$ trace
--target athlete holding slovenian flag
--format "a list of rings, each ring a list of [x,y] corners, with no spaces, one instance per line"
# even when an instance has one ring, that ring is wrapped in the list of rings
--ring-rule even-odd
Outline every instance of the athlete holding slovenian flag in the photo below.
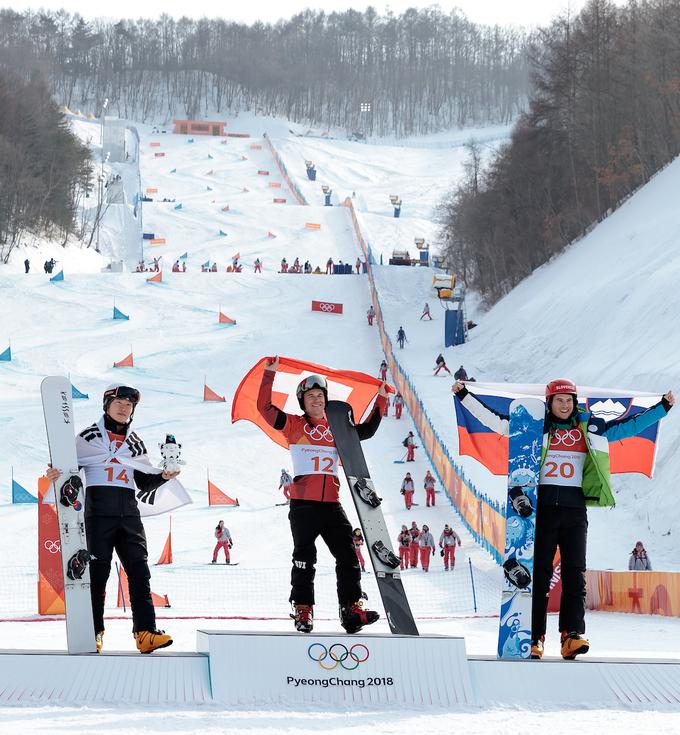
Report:
[[[607,422],[590,412],[579,410],[576,385],[569,380],[559,379],[548,383],[545,390],[546,408],[537,501],[532,617],[532,658],[540,659],[543,654],[550,580],[553,572],[552,563],[558,546],[561,554],[562,590],[559,621],[563,658],[570,659],[589,650],[589,643],[583,636],[585,625],[587,515],[586,506],[614,506],[611,484],[609,443],[636,436],[666,416],[675,402],[672,391],[667,392],[660,401],[646,410]],[[484,426],[501,436],[508,436],[509,417],[491,409],[469,390],[462,381],[457,381],[451,389],[465,409]],[[519,514],[527,498],[520,493],[512,501]]]

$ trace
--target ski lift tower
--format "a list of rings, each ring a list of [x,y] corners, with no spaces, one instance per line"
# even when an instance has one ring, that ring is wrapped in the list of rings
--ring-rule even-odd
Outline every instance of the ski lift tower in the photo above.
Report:
[[[467,341],[467,322],[465,314],[465,283],[457,284],[455,275],[449,274],[434,274],[433,279],[433,286],[436,291],[440,302],[445,309],[445,347],[460,345]]]

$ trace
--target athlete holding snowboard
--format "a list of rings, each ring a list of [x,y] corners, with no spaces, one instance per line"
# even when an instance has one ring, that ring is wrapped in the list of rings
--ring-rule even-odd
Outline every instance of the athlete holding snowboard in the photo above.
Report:
[[[363,609],[360,567],[355,550],[352,527],[339,501],[338,455],[325,413],[328,397],[326,379],[318,375],[311,375],[300,382],[295,393],[304,415],[287,414],[272,404],[272,388],[279,361],[277,357],[266,361],[257,401],[257,409],[271,427],[282,432],[288,441],[294,468],[290,499],[289,520],[294,543],[290,601],[293,605],[295,626],[298,631],[308,633],[313,630],[314,585],[317,537],[321,536],[336,561],[336,574],[341,626],[349,633],[358,632],[364,626],[375,622],[380,617],[377,612]],[[368,421],[355,426],[361,440],[373,437],[379,425],[387,394],[386,387],[383,382]]]
[[[87,487],[85,505],[87,547],[93,557],[90,563],[91,594],[97,651],[103,648],[105,590],[111,567],[112,554],[115,549],[128,576],[133,622],[133,632],[138,650],[146,654],[172,644],[171,636],[156,628],[155,612],[151,595],[146,538],[136,498],[136,490],[151,492],[178,475],[179,471],[154,471],[141,438],[131,430],[131,422],[141,395],[137,389],[123,384],[115,384],[108,387],[103,396],[103,415],[100,420],[80,433],[75,439],[79,466],[84,467]],[[49,467],[45,475],[54,483],[61,474],[56,468]]]
[[[542,658],[545,636],[549,588],[556,548],[560,548],[562,581],[559,621],[562,657],[570,660],[589,651],[589,643],[583,636],[585,629],[587,506],[613,506],[608,443],[635,436],[667,415],[675,401],[672,391],[667,392],[659,403],[642,412],[618,420],[606,421],[578,408],[576,386],[569,380],[559,379],[549,382],[545,389],[546,407],[537,505],[532,610],[532,639],[531,658]],[[459,380],[451,387],[464,407],[483,424],[499,434],[508,435],[508,418],[490,409]],[[527,498],[520,494],[512,501],[518,513],[523,514],[522,502]]]

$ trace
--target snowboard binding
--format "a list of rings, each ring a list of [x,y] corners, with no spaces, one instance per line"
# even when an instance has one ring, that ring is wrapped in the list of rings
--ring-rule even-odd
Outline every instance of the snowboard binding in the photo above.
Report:
[[[66,507],[74,507],[75,510],[80,510],[81,504],[78,498],[83,488],[83,484],[81,478],[77,475],[71,475],[63,484],[60,489],[60,503]]]
[[[186,462],[180,458],[182,445],[177,443],[175,436],[171,434],[167,434],[164,443],[159,444],[161,455],[164,459],[161,463],[161,467],[168,472],[174,472],[178,470],[180,465],[186,464]]]
[[[395,569],[400,566],[400,559],[388,548],[385,545],[381,540],[376,540],[371,547],[374,552],[380,561],[387,566],[393,569]]]
[[[532,515],[534,509],[533,508],[531,500],[524,491],[521,486],[516,486],[509,489],[508,494],[510,500],[513,508],[518,515],[523,518],[527,518]]]
[[[525,589],[529,587],[531,583],[531,574],[527,568],[515,559],[512,558],[505,561],[503,565],[504,574],[507,581],[514,586],[520,589]]]
[[[359,478],[354,484],[354,489],[362,500],[367,504],[374,508],[378,507],[381,504],[382,500],[377,494],[374,489],[369,486],[367,480],[364,478]]]
[[[81,549],[74,554],[69,560],[67,564],[67,569],[66,573],[69,579],[74,580],[81,580],[87,568],[87,564],[94,558],[86,549]]]

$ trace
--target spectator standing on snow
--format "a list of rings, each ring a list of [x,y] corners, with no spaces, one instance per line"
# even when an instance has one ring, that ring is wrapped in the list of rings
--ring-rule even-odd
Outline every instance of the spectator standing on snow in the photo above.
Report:
[[[30,262],[28,258],[24,260],[25,272],[27,274],[29,273],[30,267]]]
[[[421,565],[424,572],[429,572],[430,557],[435,554],[435,544],[434,539],[429,530],[428,526],[424,524],[419,538],[420,558]]]
[[[287,273],[288,271],[288,263],[285,257],[281,259],[280,272],[283,273]]]
[[[361,270],[361,262],[360,258],[357,258],[356,263],[355,261],[356,274],[360,274]]]
[[[224,525],[224,521],[220,520],[214,532],[214,535],[217,540],[217,542],[213,552],[212,564],[218,563],[217,562],[218,553],[221,548],[224,552],[225,558],[225,564],[230,565],[230,557],[229,550],[233,547],[233,542],[229,530]]]
[[[262,261],[258,258],[256,258],[254,265],[254,272],[257,273],[261,273],[262,271]]]
[[[400,566],[400,570],[408,569],[410,565],[412,538],[410,533],[406,525],[402,525],[401,530],[397,538],[398,548],[399,548]]]
[[[412,431],[409,431],[408,434],[403,441],[402,444],[407,450],[407,454],[406,461],[408,462],[415,461],[414,453],[416,447],[415,443],[415,439]]]
[[[406,335],[406,334],[402,326],[400,326],[396,337],[398,344],[399,342],[400,349],[404,349],[404,343],[408,341]]]
[[[628,568],[633,571],[652,571],[651,563],[644,547],[642,541],[637,541],[635,546],[631,553]]]
[[[442,369],[446,371],[450,376],[451,373],[447,366],[444,357],[440,352],[436,359],[436,368],[433,373],[436,377]]]
[[[456,545],[460,547],[461,545],[461,539],[450,526],[446,524],[439,540],[439,546],[442,550],[442,554],[444,561],[444,570],[448,572],[449,568],[452,572],[455,565],[455,551]]]
[[[387,374],[388,366],[385,360],[383,360],[380,365],[379,370],[379,374],[380,378],[383,382],[387,380]]]
[[[284,497],[286,498],[286,504],[289,504],[290,499],[291,495],[291,488],[293,484],[293,479],[284,467],[283,469],[282,467],[280,481],[279,490],[283,490]]]
[[[428,468],[424,480],[424,486],[426,497],[426,507],[435,507],[435,486],[436,482],[434,477]]]
[[[412,521],[411,528],[408,530],[411,536],[410,559],[410,566],[413,568],[417,568],[418,564],[419,550],[419,546],[420,530],[417,525],[416,521]]]
[[[404,500],[406,509],[409,510],[412,506],[413,502],[412,502],[415,489],[414,483],[409,472],[407,472],[401,486],[400,494],[404,495]]]
[[[421,315],[420,320],[427,318],[428,320],[432,320],[429,304],[426,302],[424,306],[423,312]]]
[[[361,572],[366,572],[365,561],[361,551],[361,546],[363,546],[365,542],[362,532],[360,528],[355,528],[353,532],[353,541],[358,560],[361,568]]]
[[[369,326],[373,326],[373,321],[375,317],[375,311],[373,306],[372,303],[367,311],[367,318],[368,324]]]
[[[396,395],[393,400],[394,405],[395,409],[395,418],[400,420],[404,404],[404,400],[403,397],[399,391],[398,391]]]
[[[333,274],[333,265],[334,265],[333,261],[331,257],[329,257],[326,264],[326,274]]]
[[[461,381],[466,381],[469,379],[466,371],[463,366],[462,364],[459,369],[454,373],[454,379]]]

